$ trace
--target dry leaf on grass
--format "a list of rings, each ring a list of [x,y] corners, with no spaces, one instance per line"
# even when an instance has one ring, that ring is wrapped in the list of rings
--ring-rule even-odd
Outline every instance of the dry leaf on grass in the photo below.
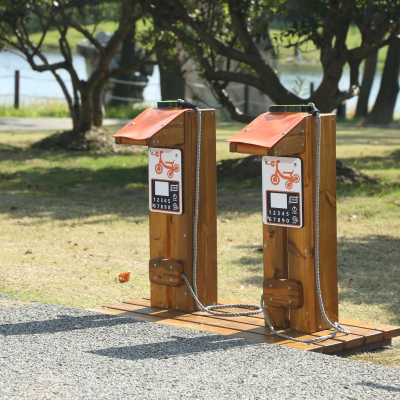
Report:
[[[119,281],[122,283],[126,282],[130,280],[130,272],[122,272],[124,273],[120,273],[118,277]]]
[[[225,241],[226,240],[230,242],[232,242],[232,239],[228,237],[225,237]]]

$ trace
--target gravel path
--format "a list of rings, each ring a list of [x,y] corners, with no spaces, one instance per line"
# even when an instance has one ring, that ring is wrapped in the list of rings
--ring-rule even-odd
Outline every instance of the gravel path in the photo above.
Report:
[[[67,130],[72,129],[72,120],[69,118],[10,118],[2,117],[0,120],[0,131],[29,130]],[[116,125],[123,125],[127,124],[131,120],[127,119],[104,119],[103,126]]]
[[[173,399],[177,398],[228,399],[400,399],[400,371],[393,369],[355,362],[337,357],[299,351],[282,347],[151,323],[93,313],[88,311],[38,303],[11,306],[3,299],[0,303],[0,399]]]

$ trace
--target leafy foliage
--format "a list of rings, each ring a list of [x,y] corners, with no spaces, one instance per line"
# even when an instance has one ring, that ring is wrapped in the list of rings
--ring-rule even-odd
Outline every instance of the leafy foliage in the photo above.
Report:
[[[245,116],[235,107],[226,92],[227,85],[231,82],[238,82],[255,88],[266,94],[275,102],[283,104],[296,104],[304,101],[281,84],[274,67],[274,58],[278,55],[280,47],[301,49],[302,44],[312,42],[320,51],[324,76],[320,86],[308,100],[313,102],[323,111],[330,111],[344,100],[358,94],[359,87],[358,76],[359,65],[368,55],[396,39],[400,32],[400,3],[391,1],[357,0],[346,0],[339,2],[332,0],[294,0],[289,3],[279,0],[246,1],[232,0],[221,0],[196,2],[192,0],[154,0],[151,9],[152,14],[159,20],[165,34],[165,41],[172,37],[173,42],[181,42],[187,54],[197,61],[198,67],[205,79],[209,81],[217,98],[229,111],[234,119],[244,122],[251,120],[254,116]],[[352,49],[347,47],[346,40],[351,24],[356,25],[361,34],[361,43]],[[345,63],[351,66],[351,80],[348,90],[340,91],[338,85]],[[272,23],[281,22],[283,26],[282,32],[272,40],[269,35],[269,27]]]

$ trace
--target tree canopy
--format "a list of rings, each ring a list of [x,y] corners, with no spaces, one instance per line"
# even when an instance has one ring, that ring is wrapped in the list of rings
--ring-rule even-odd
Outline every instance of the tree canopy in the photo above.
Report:
[[[191,0],[152,0],[151,10],[162,26],[164,35],[172,35],[184,45],[185,51],[195,59],[204,77],[211,85],[219,102],[226,107],[235,120],[249,122],[254,116],[244,115],[233,104],[226,91],[227,85],[231,82],[239,82],[257,89],[269,96],[277,104],[296,104],[313,101],[321,111],[328,112],[335,108],[343,101],[359,94],[359,64],[369,55],[395,40],[400,35],[400,1],[352,0],[292,0],[288,2],[281,0],[211,0],[199,2]],[[302,99],[281,84],[277,71],[265,60],[265,51],[279,50],[279,46],[296,47],[310,40],[320,51],[320,60],[323,70],[323,78],[320,85],[308,99]],[[353,48],[348,48],[346,38],[351,24],[355,24],[361,33],[361,43]],[[340,91],[338,86],[345,64],[350,65],[350,80],[348,90]],[[275,41],[271,41],[268,32],[269,27],[273,21],[280,21],[284,24],[281,34]]]

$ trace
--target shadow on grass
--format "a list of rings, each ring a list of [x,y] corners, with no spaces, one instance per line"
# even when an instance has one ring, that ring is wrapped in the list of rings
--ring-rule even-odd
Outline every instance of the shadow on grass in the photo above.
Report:
[[[400,271],[399,267],[400,257],[400,239],[379,235],[371,235],[365,237],[349,239],[339,237],[338,244],[338,281],[340,289],[339,301],[346,301],[356,305],[364,304],[369,306],[382,305],[394,316],[388,323],[396,325],[400,324]],[[262,287],[263,277],[261,264],[259,273],[241,280],[243,284]],[[253,258],[249,261],[245,256],[236,261],[244,264],[248,261],[254,262]],[[323,261],[323,255],[321,255],[321,264]]]
[[[342,158],[341,160],[344,164],[363,170],[379,170],[396,169],[400,169],[400,152],[396,152],[391,155],[384,157],[370,157],[348,158]]]
[[[394,237],[381,235],[370,235],[365,237],[349,239],[341,238],[338,243],[339,284],[341,289],[340,298],[357,305],[363,304],[370,305],[384,304],[389,311],[394,316],[389,323],[400,324],[400,271],[399,267],[400,255],[400,239]]]
[[[173,340],[167,340],[162,342],[120,347],[117,348],[113,347],[100,350],[89,351],[88,353],[106,357],[128,360],[161,359],[166,359],[185,355],[209,352],[222,351],[233,348],[258,345],[258,343],[243,339],[230,336],[210,335],[210,336],[190,338],[175,336],[170,337]]]

